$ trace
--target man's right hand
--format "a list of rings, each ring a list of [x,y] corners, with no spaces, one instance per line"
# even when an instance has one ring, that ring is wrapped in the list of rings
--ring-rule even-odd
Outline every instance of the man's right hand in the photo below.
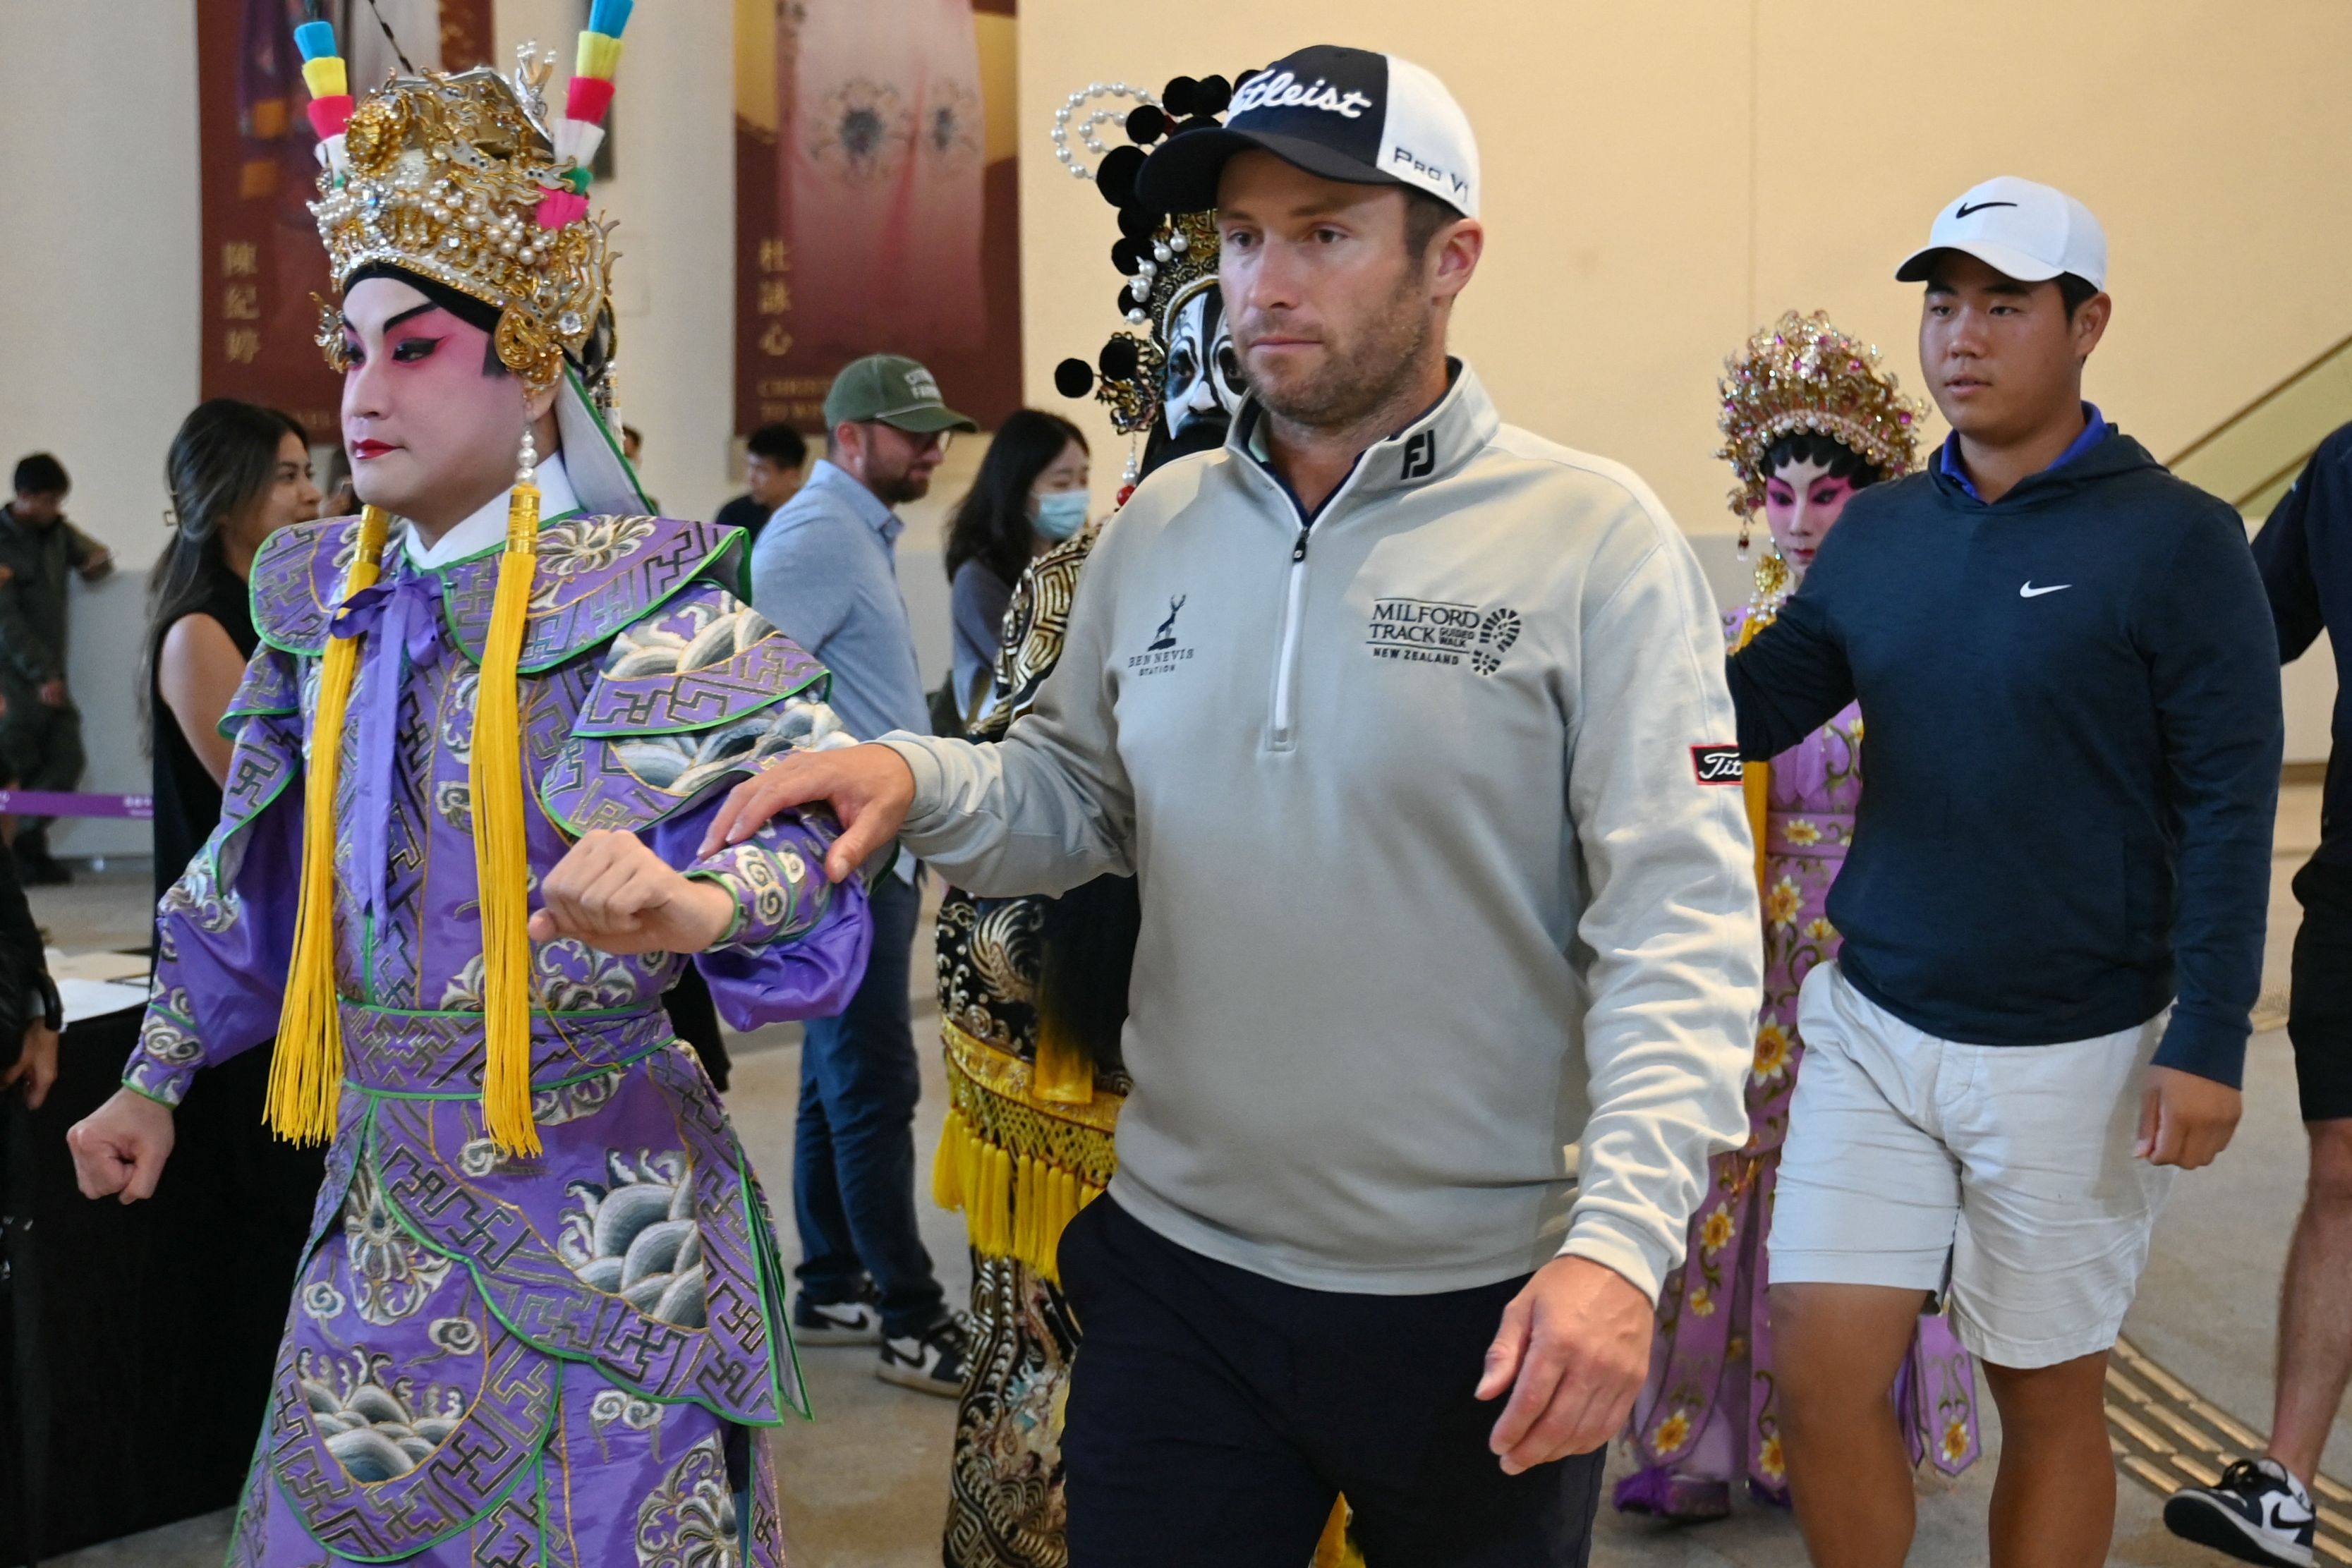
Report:
[[[793,753],[773,761],[733,789],[713,819],[698,852],[699,857],[744,841],[785,810],[816,801],[828,803],[844,831],[826,853],[825,870],[830,882],[840,883],[896,837],[912,804],[915,783],[911,769],[894,749],[880,745],[867,744],[840,749]]]
[[[45,706],[51,707],[63,707],[68,703],[68,697],[67,684],[62,677],[57,677],[42,684],[37,690],[37,698]]]
[[[81,1192],[91,1199],[116,1195],[126,1205],[152,1196],[175,1140],[174,1113],[168,1107],[124,1087],[90,1115],[68,1130],[67,1136]]]

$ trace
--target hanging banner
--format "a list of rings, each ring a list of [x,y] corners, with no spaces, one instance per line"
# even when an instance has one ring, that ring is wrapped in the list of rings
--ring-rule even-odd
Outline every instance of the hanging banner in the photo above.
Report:
[[[196,0],[203,268],[201,395],[236,397],[283,409],[304,422],[316,444],[336,444],[340,388],[315,345],[318,311],[311,296],[328,292],[326,256],[305,204],[315,196],[318,167],[293,28],[310,14],[305,0]],[[330,0],[318,8],[343,45],[354,89],[363,92],[398,69],[460,69],[487,62],[491,43],[491,0]]]
[[[737,433],[782,420],[814,434],[822,431],[821,402],[834,375],[850,360],[880,350],[912,356],[934,371],[945,401],[992,428],[1021,403],[1016,0],[737,0]]]

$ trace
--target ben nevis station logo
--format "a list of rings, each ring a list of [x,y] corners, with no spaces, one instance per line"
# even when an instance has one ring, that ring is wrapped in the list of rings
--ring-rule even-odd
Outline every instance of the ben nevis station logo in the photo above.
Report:
[[[1373,603],[1366,644],[1375,657],[1406,662],[1459,666],[1466,664],[1480,676],[1493,675],[1522,632],[1522,619],[1517,611],[1408,598],[1382,598]]]
[[[1191,646],[1179,646],[1176,630],[1177,621],[1188,596],[1178,595],[1171,597],[1169,615],[1158,627],[1153,637],[1142,653],[1130,656],[1127,662],[1128,669],[1140,676],[1162,674],[1192,658],[1195,652]]]

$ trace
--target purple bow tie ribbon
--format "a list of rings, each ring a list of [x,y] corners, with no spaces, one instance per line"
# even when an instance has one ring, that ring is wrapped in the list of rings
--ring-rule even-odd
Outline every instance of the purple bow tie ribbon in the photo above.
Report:
[[[386,883],[399,702],[408,671],[427,666],[439,655],[441,642],[441,585],[436,575],[405,571],[352,593],[342,604],[331,630],[334,638],[363,637],[355,716],[359,725],[358,821],[352,847],[362,883],[364,913],[373,925],[381,925],[386,914]]]

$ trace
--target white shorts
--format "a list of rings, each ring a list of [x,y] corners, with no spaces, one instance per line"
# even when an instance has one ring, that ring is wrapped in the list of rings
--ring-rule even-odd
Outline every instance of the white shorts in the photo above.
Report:
[[[2147,1260],[2153,1226],[2176,1171],[2135,1157],[2145,1076],[2168,1014],[2113,1035],[2046,1046],[1969,1045],[1938,1040],[1904,1023],[1857,992],[1832,962],[1820,965],[1804,980],[1797,1020],[1805,1052],[1798,1074],[1769,1240],[1769,1277],[1773,1283],[1851,1283],[1945,1291],[1960,1342],[1990,1364],[2021,1369],[2051,1365],[2113,1346]]]

